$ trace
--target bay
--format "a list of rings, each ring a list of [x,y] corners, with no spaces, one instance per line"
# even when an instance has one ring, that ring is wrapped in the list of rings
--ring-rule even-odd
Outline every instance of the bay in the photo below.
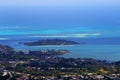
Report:
[[[44,38],[36,38],[24,36],[5,36],[3,37],[5,38],[0,40],[0,44],[12,46],[11,47],[15,48],[15,50],[25,50],[23,51],[30,50],[40,50],[45,49],[43,50],[52,49],[57,49],[55,50],[60,49],[69,50],[70,52],[70,54],[63,55],[63,57],[72,58],[91,58],[103,60],[116,61],[120,61],[120,46],[119,42],[120,38],[116,38],[118,39],[114,38],[113,39],[111,38],[91,38],[93,39],[89,38],[91,39],[87,38],[83,39],[84,38],[69,38],[66,40],[71,40],[79,42],[85,42],[86,44],[73,45],[69,46],[51,46],[53,45],[45,46],[26,46],[22,44],[20,44],[20,42],[24,42],[35,41],[42,39],[46,39]]]

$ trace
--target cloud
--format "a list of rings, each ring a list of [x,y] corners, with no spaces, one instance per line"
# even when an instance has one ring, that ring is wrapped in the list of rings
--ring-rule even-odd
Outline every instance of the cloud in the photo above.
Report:
[[[29,37],[34,37],[39,38],[37,37],[46,38],[70,38],[68,37],[76,38],[80,38],[89,37],[93,37],[103,35],[100,33],[75,33],[71,34],[66,34],[52,35],[43,35],[31,36]]]

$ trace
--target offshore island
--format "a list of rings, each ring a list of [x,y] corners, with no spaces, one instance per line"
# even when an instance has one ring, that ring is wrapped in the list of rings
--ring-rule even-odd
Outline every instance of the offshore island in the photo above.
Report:
[[[48,39],[44,40],[40,40],[32,42],[27,42],[22,44],[29,46],[41,46],[54,45],[63,45],[61,46],[68,45],[73,45],[80,44],[80,43],[73,41],[64,40],[58,39]]]

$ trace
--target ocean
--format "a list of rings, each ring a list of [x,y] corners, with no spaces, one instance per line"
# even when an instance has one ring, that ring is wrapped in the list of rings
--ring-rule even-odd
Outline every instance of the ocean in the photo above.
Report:
[[[75,41],[80,43],[83,42],[86,44],[73,45],[71,46],[26,46],[22,44],[19,43],[23,42],[36,41],[38,40],[45,39],[47,38],[31,37],[27,35],[21,36],[16,35],[12,36],[4,35],[5,36],[0,36],[1,37],[0,40],[0,44],[12,46],[11,47],[15,48],[15,50],[36,50],[47,49],[45,50],[50,49],[62,49],[69,50],[70,52],[70,54],[66,54],[62,56],[64,57],[71,58],[91,58],[103,60],[116,61],[120,61],[120,39],[119,37],[109,38],[62,38],[62,39]]]
[[[0,12],[0,44],[7,45],[13,47],[17,50],[30,50],[51,49],[65,49],[70,51],[71,53],[67,55],[62,55],[65,57],[69,57],[92,58],[106,60],[116,60],[114,61],[120,60],[120,9],[120,5],[118,1],[119,0],[112,0],[108,1],[104,0],[106,2],[100,2],[96,0],[95,2],[88,0],[91,2],[90,3],[84,0],[77,0],[77,2],[72,0],[73,2],[69,1],[69,2],[65,1],[66,4],[55,1],[55,3],[50,1],[51,2],[47,4],[43,4],[40,2],[45,0],[37,0],[39,1],[36,6],[36,1],[27,4],[23,2],[22,3],[12,4],[11,5],[12,1],[10,1],[10,4],[6,4],[1,3]],[[76,45],[72,46],[42,46],[32,47],[19,44],[19,42],[34,41],[45,38],[35,37],[33,36],[38,34],[43,36],[62,37],[70,37],[69,38],[64,38],[63,39],[73,40],[74,41],[81,42],[85,42],[85,44]],[[43,5],[38,5],[38,4],[42,4]],[[14,3],[18,0],[12,2],[14,2]],[[8,1],[5,2],[9,3]],[[75,38],[70,38],[71,37],[73,37]],[[23,5],[21,4],[24,3]]]

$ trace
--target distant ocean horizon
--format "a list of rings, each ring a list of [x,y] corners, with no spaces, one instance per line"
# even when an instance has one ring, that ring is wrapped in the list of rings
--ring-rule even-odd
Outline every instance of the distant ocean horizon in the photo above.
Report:
[[[61,39],[75,41],[80,43],[83,42],[86,44],[82,44],[71,46],[49,46],[51,45],[47,46],[26,46],[22,44],[18,44],[21,42],[24,42],[35,41],[43,39],[49,39],[49,38],[39,38],[26,36],[24,35],[25,36],[15,35],[17,36],[3,35],[5,36],[0,36],[0,44],[5,45],[11,46],[12,47],[16,49],[14,50],[33,50],[50,49],[63,49],[68,50],[72,53],[68,54],[62,56],[64,57],[71,58],[91,58],[103,60],[116,61],[120,61],[120,39],[119,37],[115,37],[111,38],[113,37],[103,38],[59,38]],[[50,39],[54,39],[55,38],[51,38]]]

